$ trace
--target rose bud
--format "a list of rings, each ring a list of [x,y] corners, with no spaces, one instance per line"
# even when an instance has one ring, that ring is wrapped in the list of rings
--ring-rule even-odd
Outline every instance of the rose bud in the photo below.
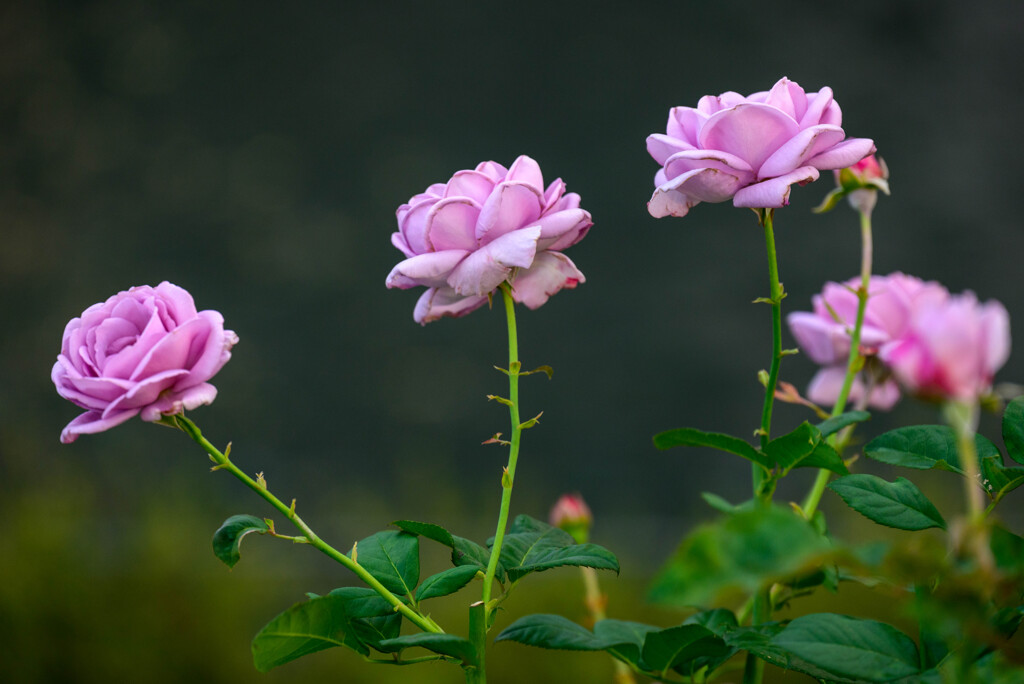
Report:
[[[560,497],[550,512],[549,519],[551,525],[562,529],[570,533],[578,544],[585,543],[589,535],[589,530],[593,520],[591,511],[579,493],[575,494],[566,494]]]

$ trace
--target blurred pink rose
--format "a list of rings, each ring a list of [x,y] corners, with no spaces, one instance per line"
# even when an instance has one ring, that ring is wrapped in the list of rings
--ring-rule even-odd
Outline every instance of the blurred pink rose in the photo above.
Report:
[[[841,283],[827,282],[821,294],[812,297],[813,312],[794,312],[787,317],[788,325],[800,348],[813,361],[824,366],[813,378],[807,390],[808,398],[815,403],[830,405],[835,403],[843,383],[850,350],[850,334],[855,323],[858,306],[856,290],[860,285],[860,277]],[[935,282],[926,282],[912,276],[897,272],[886,276],[872,276],[860,343],[861,353],[869,357],[876,355],[882,346],[900,338],[908,329],[914,310],[928,302],[945,302],[949,295],[945,288]],[[872,390],[868,404],[876,408],[887,410],[895,404],[901,394],[892,379],[883,379]],[[856,378],[849,397],[854,401],[861,399],[865,390],[861,378]]]
[[[545,188],[539,166],[531,157],[519,156],[508,169],[494,162],[483,162],[473,170],[458,171],[446,184],[435,184],[397,208],[399,231],[392,234],[392,242],[407,258],[395,266],[385,281],[388,288],[428,287],[415,306],[414,320],[422,324],[447,316],[463,316],[481,306],[502,282],[511,279],[514,299],[535,310],[562,288],[572,288],[586,279],[569,258],[560,252],[583,238],[592,225],[591,214],[579,208],[580,198],[576,193],[565,193],[565,184],[558,178]]]
[[[577,543],[585,543],[589,536],[589,530],[593,521],[592,513],[580,494],[566,494],[560,497],[551,510],[549,516],[549,521],[551,525],[559,528],[569,533]]]
[[[66,325],[61,351],[52,370],[52,378],[59,394],[87,411],[70,422],[62,431],[61,442],[71,443],[80,435],[104,431],[140,414],[143,420],[150,421],[213,402],[217,389],[208,382],[231,357],[230,349],[239,340],[233,331],[224,330],[222,314],[210,310],[197,312],[191,294],[167,281],[154,288],[147,286],[134,287],[90,307]]]
[[[566,494],[561,496],[551,510],[549,516],[550,525],[557,527],[563,527],[567,525],[590,524],[592,520],[592,513],[581,495],[577,494]]]
[[[908,327],[899,339],[884,345],[879,355],[906,389],[922,397],[937,399],[975,400],[990,389],[995,372],[1007,361],[1010,350],[1009,316],[1002,304],[994,300],[981,304],[971,291],[942,300],[934,299],[923,302],[915,308]]]
[[[875,150],[872,140],[858,138],[844,139],[841,110],[827,87],[815,93],[807,93],[797,84],[784,77],[770,90],[746,96],[731,92],[701,98],[696,108],[675,106],[670,112],[666,133],[648,136],[646,149],[663,168],[655,175],[656,189],[647,207],[654,217],[685,216],[692,207],[701,202],[722,202],[731,198],[735,207],[778,208],[787,205],[791,184],[817,180],[820,170],[840,169],[854,164]]]

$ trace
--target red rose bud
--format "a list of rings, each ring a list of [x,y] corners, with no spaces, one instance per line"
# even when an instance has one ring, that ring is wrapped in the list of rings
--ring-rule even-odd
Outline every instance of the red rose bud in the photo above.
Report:
[[[549,515],[550,524],[564,530],[574,537],[577,543],[585,543],[589,536],[589,530],[593,520],[592,513],[582,497],[578,494],[565,494],[556,502]]]

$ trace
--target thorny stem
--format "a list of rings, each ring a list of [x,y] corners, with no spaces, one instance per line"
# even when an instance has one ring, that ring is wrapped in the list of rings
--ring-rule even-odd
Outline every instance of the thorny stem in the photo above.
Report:
[[[772,307],[773,353],[765,394],[760,431],[760,445],[763,450],[769,441],[774,398],[782,359],[781,326],[781,304],[784,293],[779,278],[775,243],[773,229],[773,209],[766,209],[759,212],[764,229],[769,268],[770,294],[769,300]],[[760,491],[766,473],[755,463],[753,469],[754,491],[755,496],[761,499],[770,498],[771,493],[764,494]]]
[[[773,405],[783,353],[781,338],[781,305],[784,293],[779,277],[776,250],[773,229],[773,209],[763,209],[758,212],[764,231],[769,270],[770,294],[769,301],[772,308],[772,358],[766,387],[760,431],[760,445],[763,450],[769,444]],[[760,624],[771,619],[770,599],[767,588],[758,591],[753,598],[753,624]],[[744,667],[743,684],[760,684],[763,678],[764,662],[749,652]],[[759,465],[753,464],[753,484],[755,497],[763,503],[769,503],[772,493],[771,489],[763,487],[766,475]]]
[[[513,297],[507,281],[500,286],[506,310],[508,337],[509,367],[508,366],[509,388],[508,406],[510,411],[511,431],[508,463],[502,475],[502,496],[494,540],[483,583],[482,604],[483,629],[476,630],[477,634],[471,635],[483,662],[487,627],[490,621],[490,616],[495,607],[491,605],[491,594],[506,530],[522,431],[519,409],[518,386],[520,364],[518,357],[517,332]],[[471,681],[475,684],[483,684],[486,680],[484,667],[467,669],[467,681]]]
[[[298,528],[303,534],[308,543],[350,570],[407,618],[423,630],[429,632],[440,633],[444,631],[431,619],[421,615],[405,604],[359,564],[319,538],[294,510],[294,503],[289,507],[267,489],[265,482],[254,480],[242,471],[224,454],[205,438],[197,426],[189,419],[180,413],[166,418],[166,423],[179,428],[204,449],[215,464],[214,470],[226,470],[267,501]]]
[[[857,291],[858,307],[855,324],[851,334],[850,348],[845,378],[831,414],[834,417],[843,413],[854,381],[864,358],[860,355],[860,339],[868,300],[870,295],[869,291],[872,268],[872,228],[870,211],[860,211],[860,218],[862,251],[861,266],[861,284]],[[816,511],[831,475],[830,470],[822,469],[818,472],[815,482],[802,507],[804,517],[810,519]],[[837,443],[837,435],[829,437],[829,443],[834,447]],[[866,386],[864,400],[868,399],[867,393],[869,390]]]
[[[961,541],[963,550],[973,555],[980,567],[987,572],[993,571],[994,562],[989,544],[988,528],[985,520],[986,512],[975,438],[978,421],[979,406],[977,400],[969,402],[961,401],[950,401],[944,407],[944,415],[956,434],[960,464],[965,474],[964,483],[967,502],[967,515],[966,526],[962,533],[966,536]]]

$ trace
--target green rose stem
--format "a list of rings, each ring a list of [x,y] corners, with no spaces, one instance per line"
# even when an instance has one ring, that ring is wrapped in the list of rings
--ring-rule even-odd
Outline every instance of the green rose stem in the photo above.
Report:
[[[758,210],[759,219],[764,229],[769,268],[770,290],[770,298],[757,300],[770,303],[772,308],[773,351],[770,369],[765,387],[765,398],[763,406],[761,425],[759,431],[761,449],[765,448],[769,441],[774,398],[783,354],[781,338],[781,303],[785,293],[779,278],[775,243],[773,229],[773,209]],[[771,497],[771,492],[762,492],[762,486],[766,476],[763,469],[754,463],[753,470],[754,495],[766,503]]]
[[[483,629],[476,628],[471,635],[476,646],[482,664],[486,643],[486,630],[491,620],[491,614],[495,607],[491,602],[491,594],[508,520],[512,491],[517,463],[522,430],[519,410],[518,383],[521,365],[518,356],[517,332],[514,307],[514,302],[509,284],[505,282],[500,285],[506,311],[508,334],[509,366],[507,372],[509,379],[509,396],[507,402],[510,411],[511,431],[508,463],[501,478],[502,494],[499,515],[491,551],[484,579],[482,596],[483,612]],[[485,684],[487,675],[482,667],[467,669],[467,682],[474,684]]]
[[[784,291],[779,278],[776,249],[773,228],[773,209],[762,209],[757,212],[764,231],[769,270],[770,296],[766,301],[772,306],[772,360],[765,388],[765,396],[759,433],[761,449],[769,443],[773,405],[783,353],[781,337],[781,307]],[[771,619],[770,588],[765,588],[758,591],[753,597],[752,624],[758,625]],[[760,684],[763,678],[764,661],[749,652],[745,664],[743,684]],[[754,496],[763,504],[769,504],[773,492],[765,483],[766,476],[761,467],[755,464],[752,471]]]
[[[833,417],[843,413],[855,378],[863,365],[863,357],[859,351],[861,335],[869,294],[870,281],[872,269],[872,234],[871,211],[860,211],[861,241],[862,245],[861,266],[861,284],[857,291],[858,307],[854,328],[851,334],[850,351],[844,381],[831,413]],[[818,473],[815,482],[802,507],[805,518],[809,519],[814,515],[832,472],[822,468]],[[842,436],[831,436],[828,441],[834,446],[838,443],[845,443],[852,427],[841,432]]]
[[[962,532],[964,536],[959,542],[962,550],[973,555],[980,568],[990,575],[994,569],[994,560],[991,553],[985,519],[985,506],[984,497],[980,486],[981,478],[975,439],[975,434],[979,417],[979,406],[977,401],[950,401],[944,405],[943,410],[946,419],[956,434],[960,464],[965,474],[964,484],[967,503],[967,525]]]
[[[178,414],[171,416],[165,416],[161,422],[170,426],[179,428],[204,449],[215,464],[214,469],[228,471],[267,501],[298,528],[305,537],[302,541],[308,543],[350,570],[391,604],[409,620],[425,631],[436,633],[445,632],[433,620],[417,613],[387,589],[383,585],[358,563],[320,539],[296,513],[293,506],[286,505],[266,488],[265,482],[253,480],[230,461],[227,454],[222,453],[205,438],[197,426],[182,414]]]

